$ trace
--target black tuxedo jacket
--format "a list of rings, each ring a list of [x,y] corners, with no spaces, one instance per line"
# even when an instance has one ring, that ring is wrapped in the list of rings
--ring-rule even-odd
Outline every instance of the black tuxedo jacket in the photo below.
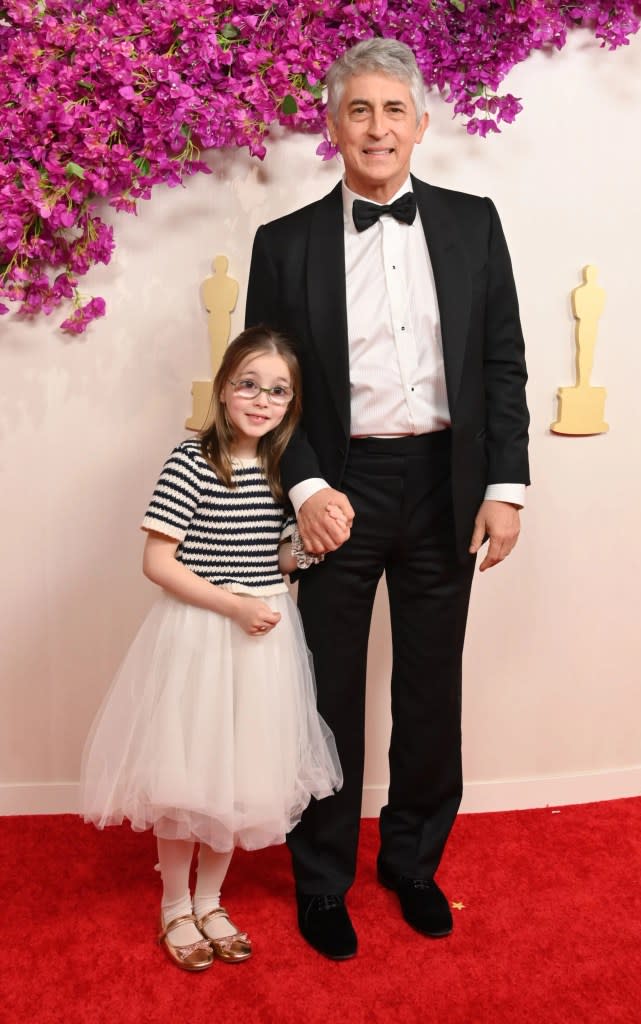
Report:
[[[452,425],[452,494],[459,555],[465,560],[475,517],[488,483],[529,483],[527,449],[529,419],[525,398],[526,369],[517,298],[508,250],[497,213],[491,200],[431,186],[413,177],[412,183],[434,273],[439,308],[448,399]],[[303,374],[303,422],[282,459],[282,479],[286,490],[307,477],[320,476],[340,490],[350,439],[350,400],[342,193],[340,182],[327,197],[259,228],[254,241],[247,297],[246,326],[264,323],[289,335],[295,343]]]

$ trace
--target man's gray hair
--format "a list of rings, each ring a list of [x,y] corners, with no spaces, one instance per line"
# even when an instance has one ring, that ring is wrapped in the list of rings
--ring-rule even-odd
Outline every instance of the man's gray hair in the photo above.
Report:
[[[350,77],[371,73],[381,73],[403,82],[408,86],[416,110],[417,124],[425,111],[425,90],[424,81],[412,50],[405,44],[395,39],[375,37],[361,42],[349,49],[331,65],[327,72],[328,101],[327,106],[329,115],[335,120],[340,106],[346,82]]]

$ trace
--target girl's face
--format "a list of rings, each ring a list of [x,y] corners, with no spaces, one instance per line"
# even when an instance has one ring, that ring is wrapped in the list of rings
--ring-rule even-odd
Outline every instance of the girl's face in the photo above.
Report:
[[[234,430],[232,453],[238,457],[255,458],[259,439],[277,427],[287,412],[288,402],[278,405],[265,390],[260,390],[257,395],[251,396],[252,384],[263,388],[276,389],[273,396],[282,400],[284,393],[291,392],[291,376],[285,360],[276,353],[262,353],[245,357],[233,375],[233,381],[227,379],[219,400],[226,405],[227,417]]]

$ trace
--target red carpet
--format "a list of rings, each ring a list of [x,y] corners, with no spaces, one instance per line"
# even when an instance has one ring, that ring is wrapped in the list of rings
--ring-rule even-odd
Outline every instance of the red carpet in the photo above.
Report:
[[[215,966],[198,976],[177,970],[154,943],[160,886],[154,867],[154,837],[121,828],[100,833],[71,816],[0,818],[2,842],[2,942],[0,1018],[10,1024],[245,1024],[297,1024],[443,1022],[447,1024],[639,1024],[641,1019],[641,798],[559,809],[460,816],[438,878],[451,900],[465,905],[454,911],[455,931],[448,939],[428,940],[417,935],[398,917],[396,898],[375,882],[376,823],[364,820],[357,881],[348,901],[361,944],[358,957],[339,964],[320,958],[303,943],[296,930],[288,854],[284,847],[235,856],[225,891],[225,904],[254,940],[255,956],[245,964]]]

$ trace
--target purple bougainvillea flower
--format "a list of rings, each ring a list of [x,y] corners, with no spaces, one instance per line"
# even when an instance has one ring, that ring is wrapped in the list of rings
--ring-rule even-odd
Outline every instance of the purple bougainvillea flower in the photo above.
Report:
[[[338,153],[338,147],[333,144],[328,139],[324,139],[318,146],[316,149],[316,154],[322,157],[323,161],[326,161],[335,157]]]
[[[75,278],[71,278],[65,273],[58,275],[54,281],[52,291],[61,298],[73,298],[77,282]]]
[[[92,319],[104,316],[106,311],[106,304],[104,299],[100,297],[96,297],[91,299],[85,308],[88,314],[90,314]]]
[[[72,315],[68,318],[60,325],[62,330],[67,333],[75,335],[82,334],[90,322],[105,315],[106,305],[102,298],[97,297],[92,299],[83,306],[75,309]]]

